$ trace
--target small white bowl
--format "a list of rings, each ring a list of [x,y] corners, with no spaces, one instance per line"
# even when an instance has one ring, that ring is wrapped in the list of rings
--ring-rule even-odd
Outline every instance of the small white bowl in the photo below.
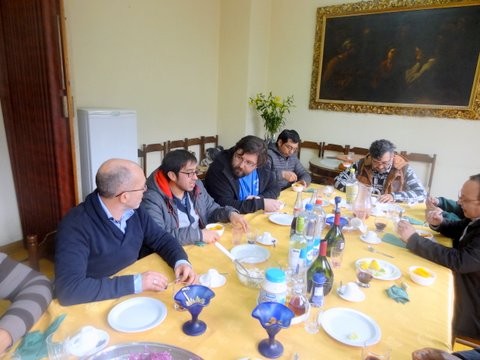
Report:
[[[292,190],[296,192],[302,192],[304,189],[304,185],[300,183],[293,183],[291,186]]]
[[[435,281],[436,277],[436,274],[428,268],[419,266],[412,266],[410,267],[409,268],[409,274],[412,281],[420,285],[424,286],[428,286],[432,285]],[[417,269],[421,269],[425,271],[430,275],[428,276],[423,276],[419,275],[416,271]]]
[[[207,225],[206,224],[206,229],[216,231],[219,236],[222,236],[224,232],[225,228],[221,223],[212,223]]]

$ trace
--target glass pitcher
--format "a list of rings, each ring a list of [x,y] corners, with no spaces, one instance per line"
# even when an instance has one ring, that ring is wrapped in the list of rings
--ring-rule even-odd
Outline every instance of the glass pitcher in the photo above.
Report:
[[[362,183],[358,183],[358,192],[356,197],[352,205],[352,209],[354,216],[355,216],[363,221],[365,221],[371,213],[372,206],[372,202],[371,197],[373,192],[373,188]]]

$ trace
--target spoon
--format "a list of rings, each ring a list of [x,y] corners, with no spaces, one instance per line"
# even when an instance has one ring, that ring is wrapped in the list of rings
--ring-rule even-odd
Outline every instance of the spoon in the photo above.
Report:
[[[367,249],[369,249],[367,250],[373,253],[376,253],[386,256],[390,258],[394,258],[394,256],[388,254],[377,250],[373,247],[369,245]]]

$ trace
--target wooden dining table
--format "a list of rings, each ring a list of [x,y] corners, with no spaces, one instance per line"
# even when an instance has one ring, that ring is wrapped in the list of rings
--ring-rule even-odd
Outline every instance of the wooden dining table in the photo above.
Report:
[[[205,274],[210,268],[226,274],[226,285],[213,289],[215,296],[199,315],[207,325],[206,333],[198,336],[187,336],[182,331],[182,324],[190,318],[189,312],[174,311],[173,292],[171,287],[161,292],[147,292],[115,299],[71,306],[61,306],[55,299],[32,330],[45,330],[51,322],[61,314],[67,314],[58,331],[66,336],[73,333],[83,326],[90,325],[107,331],[110,337],[109,346],[123,343],[144,341],[163,343],[186,349],[205,359],[263,359],[257,349],[258,342],[267,337],[266,332],[251,314],[257,303],[258,290],[244,286],[238,281],[233,262],[214,245],[186,246],[189,259],[198,274]],[[332,292],[326,296],[323,311],[335,308],[353,309],[376,321],[381,331],[381,343],[387,345],[392,351],[391,359],[410,359],[412,351],[424,347],[433,347],[449,351],[452,342],[451,323],[453,308],[453,279],[450,270],[415,255],[406,249],[383,242],[374,247],[380,251],[390,254],[393,259],[367,251],[367,244],[360,240],[361,233],[357,230],[344,231],[346,246],[342,266],[334,271],[334,286]],[[284,353],[280,359],[360,359],[361,347],[348,345],[333,338],[323,329],[314,334],[306,332],[304,324],[300,323],[281,330],[276,337],[284,346]],[[162,301],[167,309],[167,316],[158,326],[146,331],[128,333],[114,330],[107,321],[108,314],[115,305],[133,297],[149,297]],[[335,293],[340,283],[355,281],[355,261],[361,258],[376,258],[394,264],[401,272],[401,278],[393,280],[372,280],[371,287],[362,290],[366,296],[363,302],[348,302]],[[250,226],[260,232],[269,231],[276,240],[276,246],[264,246],[270,251],[270,259],[286,267],[290,227],[276,224],[269,220],[270,215],[259,211],[245,216]],[[121,271],[118,275],[139,273],[149,270],[161,271],[173,280],[173,272],[155,253],[138,261]],[[436,275],[436,281],[430,286],[417,285],[410,280],[407,269],[414,264],[431,269]],[[396,302],[385,294],[388,287],[405,283],[410,301],[404,304]],[[284,212],[291,215],[296,195],[290,188],[282,192],[280,197],[285,203]],[[404,205],[406,216],[423,221],[424,203],[409,207]],[[231,226],[227,223],[220,241],[227,249],[233,248]],[[323,186],[311,185],[303,195],[304,199],[310,198],[312,189],[318,189],[320,197]],[[394,235],[393,225],[390,221],[384,232]],[[449,245],[449,240],[435,234],[435,240]],[[373,215],[366,220],[367,229],[373,229]],[[348,208],[341,208],[342,216],[353,216]],[[333,205],[325,206],[326,213],[332,213]],[[415,225],[420,229],[428,229],[420,225]]]

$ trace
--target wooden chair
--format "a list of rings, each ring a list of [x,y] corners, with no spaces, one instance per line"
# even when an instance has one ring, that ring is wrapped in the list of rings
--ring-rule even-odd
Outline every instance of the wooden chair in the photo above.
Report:
[[[37,234],[27,235],[26,239],[26,243],[28,256],[28,260],[29,266],[38,271],[40,270],[40,259],[45,258],[53,262],[54,260],[55,248],[55,244],[56,230],[47,233],[41,241],[38,240]]]
[[[141,160],[141,165],[143,168],[145,176],[147,176],[152,172],[147,170],[150,168],[148,158],[149,153],[158,153],[157,161],[154,162],[150,161],[155,166],[152,171],[160,166],[161,163],[166,152],[166,143],[164,142],[162,143],[143,144],[141,149],[138,150],[138,155]]]
[[[205,160],[206,155],[205,150],[211,147],[217,147],[218,145],[218,135],[213,135],[215,136],[201,136],[201,142],[200,155],[199,160],[198,158],[199,164],[204,158]]]
[[[427,191],[431,190],[437,155],[435,154],[432,155],[420,153],[408,153],[405,151],[401,151],[400,155],[404,156],[409,162],[412,167],[416,170],[417,175],[420,179],[424,178],[424,186],[428,187]],[[418,162],[424,165],[423,168],[418,166]]]
[[[318,151],[318,157],[321,157],[321,144],[320,142],[308,141],[302,141],[299,145],[297,155],[300,160],[301,150],[304,149],[311,149],[315,151]]]
[[[175,149],[181,149],[188,150],[188,139],[186,138],[183,139],[170,141],[169,139],[167,142],[167,152],[168,152]]]
[[[344,154],[347,155],[350,149],[349,145],[341,146],[343,145],[333,144],[327,144],[323,141],[321,144],[322,149],[321,150],[321,156],[319,157],[326,157],[333,158],[337,155],[331,155],[330,153]]]
[[[369,153],[369,149],[368,148],[356,147],[350,147],[349,150],[349,152],[353,152],[354,154],[361,155],[365,156],[366,155]]]

